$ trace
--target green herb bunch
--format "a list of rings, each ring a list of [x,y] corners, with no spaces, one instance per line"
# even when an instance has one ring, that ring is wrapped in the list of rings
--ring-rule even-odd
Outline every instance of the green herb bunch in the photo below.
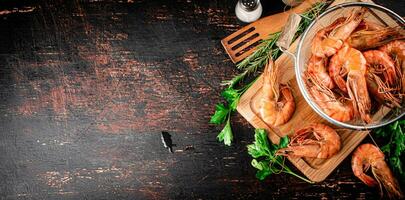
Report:
[[[235,89],[230,87],[225,89],[221,94],[221,95],[227,102],[227,106],[221,103],[216,105],[216,110],[214,114],[211,118],[210,123],[217,124],[217,125],[221,124],[225,122],[225,126],[224,127],[217,137],[217,138],[220,142],[224,142],[224,144],[230,146],[233,140],[233,135],[230,122],[230,116],[233,111],[235,111],[238,104],[241,96],[254,82],[253,80],[252,82],[239,89]]]
[[[251,165],[257,169],[256,177],[260,180],[264,180],[268,176],[275,174],[286,173],[297,177],[309,183],[313,183],[313,182],[295,173],[289,168],[284,164],[285,158],[280,155],[276,155],[277,150],[287,147],[289,140],[287,136],[281,138],[279,145],[271,143],[268,139],[267,132],[263,129],[255,129],[255,139],[254,143],[247,146],[248,152],[253,158]]]
[[[237,64],[237,68],[243,71],[230,80],[224,81],[223,84],[229,86],[220,95],[228,102],[225,104],[220,103],[216,105],[214,115],[211,116],[210,123],[219,125],[225,123],[224,127],[217,137],[218,140],[226,145],[230,146],[233,140],[233,135],[230,122],[231,114],[236,108],[243,93],[254,83],[257,78],[253,78],[250,83],[242,84],[246,77],[246,76],[254,74],[259,69],[265,65],[270,57],[275,61],[282,53],[276,45],[276,43],[280,36],[281,32],[275,32],[277,33],[270,34],[268,39],[263,40],[254,53],[249,56],[239,63]],[[311,9],[301,15],[302,19],[297,32],[295,35],[295,39],[299,37],[309,25],[318,15],[324,11],[328,4],[327,2],[318,2]]]
[[[385,145],[380,148],[387,156],[388,161],[396,176],[401,182],[405,183],[405,175],[403,167],[403,161],[405,154],[404,155],[405,149],[405,119],[401,119],[389,125],[383,127],[376,130],[376,135],[385,139],[389,139],[389,142]]]

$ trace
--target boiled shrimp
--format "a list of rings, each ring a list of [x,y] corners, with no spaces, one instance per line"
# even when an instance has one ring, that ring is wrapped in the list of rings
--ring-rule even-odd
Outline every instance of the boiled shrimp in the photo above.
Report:
[[[389,55],[382,51],[376,50],[370,50],[362,53],[367,61],[368,68],[367,79],[367,86],[369,91],[372,95],[377,101],[386,105],[390,107],[401,107],[401,97],[396,94],[399,90],[398,84],[400,86],[400,76],[397,72],[394,61],[391,59]]]
[[[347,40],[347,41],[350,46],[359,50],[365,50],[375,48],[383,45],[394,40],[396,40],[404,38],[404,37],[405,36],[400,33],[400,29],[396,27],[388,27],[384,28],[375,30],[370,30],[366,29],[357,31],[350,35],[350,36]]]
[[[337,98],[335,94],[328,88],[322,84],[318,82],[317,78],[313,77],[314,76],[308,73],[304,76],[306,76],[306,84],[309,92],[311,96],[317,104],[327,115],[336,120],[343,122],[349,121],[354,118],[354,110],[352,104],[343,97]]]
[[[399,40],[395,40],[381,47],[380,46],[380,50],[385,52],[393,58],[402,68],[403,71],[405,67],[405,41]]]
[[[354,111],[359,114],[362,120],[367,123],[371,122],[370,112],[371,106],[371,101],[368,93],[366,81],[366,76],[367,68],[366,61],[364,57],[361,52],[345,44],[335,55],[331,58],[329,66],[329,73],[332,78],[335,82],[338,87],[344,92],[348,93],[351,100],[352,100]],[[345,82],[344,77],[347,76],[347,80]]]
[[[270,58],[269,61],[265,68],[264,73],[264,78],[262,90],[263,90],[263,96],[261,100],[260,113],[263,121],[270,125],[277,126],[284,124],[290,120],[295,110],[295,102],[291,90],[288,86],[279,84],[278,73],[278,67]]]
[[[331,31],[340,25],[343,24],[346,19],[344,17],[340,17],[331,24],[328,26],[318,31],[315,36],[312,43],[311,48],[312,54],[316,56],[321,58],[323,57],[327,57],[334,54],[338,48],[339,49],[343,45],[343,41],[339,40],[330,39],[328,36]]]
[[[380,50],[385,52],[392,57],[395,63],[396,63],[397,71],[401,78],[401,81],[402,93],[405,93],[405,45],[405,41],[397,40],[389,43],[381,47],[380,46]]]
[[[397,72],[394,61],[391,58],[388,54],[383,51],[377,50],[368,50],[370,51],[363,52],[363,55],[366,60],[368,67],[368,69],[373,69],[368,71],[370,72],[368,73],[375,73],[382,74],[384,78],[384,81],[389,82],[387,83],[391,86],[397,85],[396,82],[399,81],[399,76],[398,78]]]
[[[367,185],[371,187],[379,185],[381,196],[382,194],[382,185],[386,189],[390,198],[403,198],[403,195],[401,191],[398,183],[394,177],[392,173],[384,159],[384,155],[379,148],[371,144],[362,144],[355,150],[352,156],[351,166],[355,176],[359,178],[363,182]],[[375,179],[365,174],[370,167]]]
[[[314,75],[314,77],[318,78],[321,84],[325,85],[327,88],[332,89],[334,86],[333,80],[332,80],[327,71],[326,65],[327,61],[327,59],[325,58],[323,58],[312,55],[308,63],[307,69],[308,71],[308,73],[310,73]]]
[[[334,155],[339,151],[341,146],[340,137],[335,130],[328,126],[320,123],[315,123],[306,127],[295,132],[295,134],[291,138],[291,140],[287,147],[281,149],[277,151],[277,155],[301,157],[324,158],[328,158]]]
[[[332,24],[325,28],[320,30],[315,36],[312,45],[311,49],[313,54],[319,57],[328,57],[334,54],[342,47],[344,42],[351,34],[357,27],[363,19],[366,12],[365,8],[361,9],[351,13],[351,15],[347,18],[339,18],[332,23]]]

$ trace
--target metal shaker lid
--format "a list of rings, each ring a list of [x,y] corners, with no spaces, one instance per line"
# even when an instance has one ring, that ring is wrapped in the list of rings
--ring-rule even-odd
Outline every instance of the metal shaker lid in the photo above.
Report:
[[[256,9],[259,5],[260,4],[259,0],[239,0],[239,2],[242,8],[247,11],[252,11]]]

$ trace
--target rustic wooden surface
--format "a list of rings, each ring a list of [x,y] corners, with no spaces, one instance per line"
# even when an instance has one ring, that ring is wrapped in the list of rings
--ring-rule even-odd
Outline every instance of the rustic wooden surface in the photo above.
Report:
[[[237,72],[221,47],[220,40],[242,26],[234,16],[234,1],[122,1],[64,1],[1,1],[0,15],[0,199],[184,199],[264,198],[269,199],[315,199],[378,199],[376,190],[365,186],[352,175],[348,158],[323,182],[311,185],[287,175],[275,175],[262,182],[256,181],[245,146],[253,141],[253,128],[239,115],[233,116],[233,127],[236,142],[228,148],[217,142],[215,138],[220,128],[207,123],[213,111],[213,105],[220,100],[221,81],[230,78]],[[169,131],[175,145],[173,154],[163,147],[160,137],[160,131]],[[375,1],[405,16],[404,1]],[[276,13],[284,8],[282,2],[264,1],[266,14]]]

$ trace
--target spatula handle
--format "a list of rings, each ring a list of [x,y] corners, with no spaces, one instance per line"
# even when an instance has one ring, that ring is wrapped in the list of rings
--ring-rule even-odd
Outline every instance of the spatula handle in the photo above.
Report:
[[[290,46],[293,39],[296,33],[299,26],[301,20],[301,16],[297,14],[294,13],[289,16],[289,17],[286,24],[283,28],[279,38],[277,42],[276,43],[277,46],[283,51],[287,50]]]

